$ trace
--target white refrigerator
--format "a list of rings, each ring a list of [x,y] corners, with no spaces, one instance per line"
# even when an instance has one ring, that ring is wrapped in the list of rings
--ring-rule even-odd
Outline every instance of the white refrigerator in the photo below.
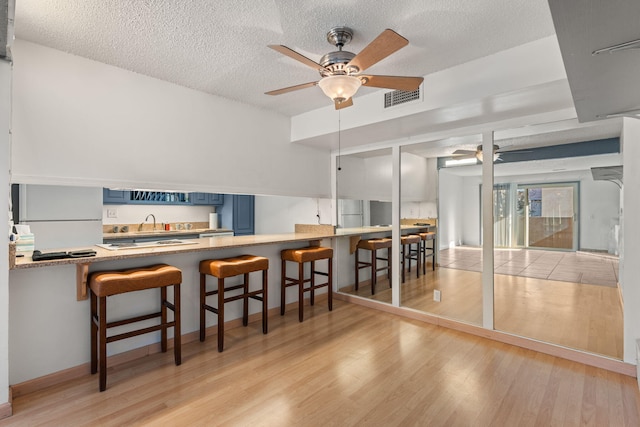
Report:
[[[59,248],[79,248],[91,246],[102,242],[102,203],[103,195],[102,188],[65,186],[39,185],[19,185],[19,223],[29,225],[35,240],[35,249],[44,250]]]

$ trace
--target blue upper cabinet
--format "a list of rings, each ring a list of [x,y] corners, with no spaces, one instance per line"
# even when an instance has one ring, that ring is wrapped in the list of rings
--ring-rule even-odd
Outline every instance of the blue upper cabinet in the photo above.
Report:
[[[191,199],[193,204],[196,205],[208,205],[208,198],[209,194],[207,193],[191,193]]]
[[[224,204],[224,194],[214,193],[191,193],[191,198],[194,205],[211,205],[218,206]]]
[[[218,206],[224,204],[224,194],[210,193],[188,193],[135,190],[115,190],[103,188],[103,204],[144,204],[167,205],[211,205]]]
[[[211,205],[215,205],[220,206],[224,204],[224,199],[225,195],[221,193],[209,193],[209,200]]]
[[[130,196],[130,191],[126,190],[112,190],[107,188],[103,188],[103,204],[125,204],[129,202]]]
[[[249,195],[233,195],[233,220],[233,227],[234,235],[251,235],[255,234],[255,229],[254,225],[255,219],[255,196]]]

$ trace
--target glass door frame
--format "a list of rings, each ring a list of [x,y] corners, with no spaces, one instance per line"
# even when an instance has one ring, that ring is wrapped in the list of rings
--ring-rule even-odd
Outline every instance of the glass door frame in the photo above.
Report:
[[[573,195],[572,206],[573,204],[572,244],[571,248],[544,247],[542,246],[530,246],[529,241],[529,228],[530,208],[529,200],[527,196],[524,212],[525,224],[524,230],[520,230],[518,216],[514,222],[513,229],[514,235],[519,237],[522,232],[524,232],[523,246],[518,245],[515,247],[528,248],[532,248],[548,250],[569,251],[575,252],[579,249],[580,223],[580,202],[579,198],[580,192],[580,181],[568,181],[566,182],[534,183],[517,183],[516,188],[516,193],[520,190],[527,190],[533,188],[554,188],[571,187]]]

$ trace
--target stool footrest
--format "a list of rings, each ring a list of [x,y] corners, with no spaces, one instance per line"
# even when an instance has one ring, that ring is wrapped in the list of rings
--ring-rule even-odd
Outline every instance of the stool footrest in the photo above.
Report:
[[[175,322],[169,322],[163,325],[157,325],[141,329],[124,333],[119,334],[107,337],[106,342],[108,343],[140,335],[161,330],[165,328],[172,327],[175,325]]]
[[[110,322],[106,323],[106,329],[110,328],[129,324],[138,322],[155,318],[161,316],[161,312],[149,313],[151,314],[142,315],[118,321]]]

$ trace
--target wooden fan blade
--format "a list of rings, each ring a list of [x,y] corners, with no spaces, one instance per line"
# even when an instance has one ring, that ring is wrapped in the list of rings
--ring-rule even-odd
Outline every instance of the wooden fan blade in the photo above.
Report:
[[[424,79],[420,77],[386,76],[372,75],[364,75],[360,76],[363,81],[364,86],[384,88],[406,91],[416,91]]]
[[[353,101],[352,98],[349,98],[344,101],[340,102],[335,101],[335,109],[338,110],[348,107],[353,105]]]
[[[357,67],[361,72],[405,46],[409,43],[407,39],[401,36],[391,29],[386,29],[350,61],[345,68],[352,67]]]
[[[470,150],[457,150],[453,152],[452,155],[471,155],[475,156],[476,155],[476,151]]]
[[[284,55],[296,60],[318,71],[324,70],[329,71],[326,68],[312,60],[297,52],[283,45],[269,45],[267,46],[283,54]]]
[[[270,95],[278,95],[305,88],[315,86],[317,85],[317,82],[308,82],[310,83],[306,83],[280,89],[267,92],[265,92],[265,94]]]

